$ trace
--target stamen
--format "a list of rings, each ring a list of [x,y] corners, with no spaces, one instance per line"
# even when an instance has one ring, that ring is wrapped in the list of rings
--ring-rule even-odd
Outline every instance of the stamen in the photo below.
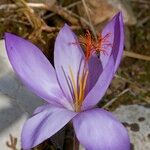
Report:
[[[86,72],[82,79],[81,84],[81,92],[79,93],[81,93],[80,97],[81,97],[79,100],[80,104],[82,104],[84,97],[85,91],[87,80],[88,75],[88,71],[86,71]]]
[[[83,83],[83,91],[85,91],[86,83],[87,83],[87,79],[89,72],[87,70],[86,72]]]
[[[74,75],[72,70],[70,66],[69,65],[70,79],[74,94],[75,109],[76,111],[80,111],[81,105],[84,99],[84,97],[86,85],[88,74],[88,70],[85,71],[84,69],[82,73],[81,74],[81,75],[78,76],[78,83],[76,83]]]
[[[74,77],[73,72],[70,66],[69,65],[69,70],[70,74],[73,87],[73,89],[75,96],[75,101],[79,100],[78,99],[78,95],[77,86],[75,82],[75,78]]]
[[[83,84],[82,84],[83,76],[81,77],[80,75],[79,77],[79,103],[81,101],[82,97],[82,92],[83,94],[82,88]]]

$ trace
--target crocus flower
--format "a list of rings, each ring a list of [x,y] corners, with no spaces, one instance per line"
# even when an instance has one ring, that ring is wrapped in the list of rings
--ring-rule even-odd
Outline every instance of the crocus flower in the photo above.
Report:
[[[40,50],[34,45],[28,41],[9,33],[5,33],[5,38],[7,53],[11,64],[14,70],[24,84],[26,86],[37,95],[49,103],[39,107],[34,112],[34,116],[27,120],[23,127],[21,140],[23,149],[31,149],[53,135],[63,127],[70,121],[72,121],[76,135],[80,143],[88,150],[130,150],[129,138],[126,130],[120,122],[109,112],[101,108],[96,108],[96,104],[101,100],[107,89],[118,67],[123,52],[124,38],[123,22],[121,13],[118,13],[103,29],[98,43],[93,43],[88,32],[84,41],[82,38],[81,42],[85,48],[85,54],[82,50],[80,42],[77,42],[77,38],[66,23],[60,31],[56,39],[54,51],[54,68]],[[100,51],[106,51],[105,55]],[[95,53],[100,52],[98,57]]]

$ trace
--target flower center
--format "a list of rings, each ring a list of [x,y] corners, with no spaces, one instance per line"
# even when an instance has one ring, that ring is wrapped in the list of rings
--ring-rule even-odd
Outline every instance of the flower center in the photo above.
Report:
[[[76,78],[74,75],[73,69],[69,66],[69,80],[68,85],[70,88],[70,89],[75,106],[75,111],[79,112],[81,110],[81,106],[84,100],[85,96],[86,86],[89,72],[86,66],[88,65],[88,61],[93,53],[99,54],[101,51],[104,55],[107,54],[107,49],[108,47],[112,47],[112,44],[111,44],[109,39],[111,35],[111,33],[107,33],[103,38],[101,34],[99,34],[98,39],[97,41],[94,40],[91,35],[89,31],[87,30],[85,37],[81,36],[80,35],[79,41],[80,42],[76,41],[69,44],[78,44],[78,43],[84,46],[85,53],[85,57],[83,69],[80,63],[79,72]],[[81,71],[82,69],[82,73]],[[82,64],[82,61],[81,62]]]
[[[81,74],[78,75],[80,76],[78,76],[76,81],[74,75],[72,68],[70,67],[69,67],[70,77],[71,84],[73,92],[74,101],[75,107],[75,111],[78,111],[76,112],[80,111],[82,103],[84,99],[85,93],[86,83],[87,85],[88,70],[84,68]]]

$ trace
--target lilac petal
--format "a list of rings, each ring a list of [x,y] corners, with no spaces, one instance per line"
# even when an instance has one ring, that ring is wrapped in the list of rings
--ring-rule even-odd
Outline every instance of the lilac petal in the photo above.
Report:
[[[80,143],[88,150],[130,150],[130,143],[127,131],[126,130],[120,122],[112,116],[112,114],[102,109],[100,109],[96,108],[98,109],[94,109],[83,112],[79,114],[75,117],[73,119],[73,123],[77,137]]]
[[[34,110],[33,115],[35,115],[47,109],[52,107],[52,105],[48,104],[43,104],[43,105],[38,107]]]
[[[12,34],[6,32],[5,36],[5,40],[7,53],[11,64],[13,68],[22,81],[28,88],[39,96],[47,101],[52,104],[66,103],[66,101],[62,102],[59,101],[63,99],[63,94],[61,90],[57,81],[56,74],[54,69],[42,52],[34,45],[28,41]]]
[[[117,69],[121,59],[122,53],[123,55],[124,39],[124,33],[123,20],[122,13],[118,13],[105,27],[102,32],[102,37],[106,36],[109,32],[110,33],[110,37],[108,39],[109,43],[113,45],[107,47],[107,54],[103,54],[103,52],[100,56],[100,58],[102,62],[103,67],[104,69],[109,60],[109,58],[111,54],[112,53],[113,53],[115,62],[115,68],[114,72],[116,72]]]
[[[74,77],[75,82],[77,85],[77,78],[79,74],[79,69],[81,73],[83,69],[84,57],[84,55],[82,50],[75,35],[71,30],[69,26],[65,24],[63,28],[60,31],[56,39],[55,45],[54,56],[54,62],[58,79],[61,87],[66,97],[72,101],[72,90],[70,83],[70,69],[72,70]],[[69,84],[70,86],[68,86]]]
[[[47,109],[50,109],[52,107],[56,107],[58,106],[56,106],[49,104],[44,104],[38,107],[34,110],[33,115],[35,115]],[[63,108],[65,107],[59,106],[58,105],[59,108]]]
[[[89,70],[89,74],[87,82],[87,86],[89,92],[90,91],[96,83],[99,77],[103,70],[101,62],[96,55],[92,55],[89,60],[88,65]]]
[[[29,149],[34,147],[41,143],[53,135],[68,123],[68,122],[77,114],[73,112],[66,109],[52,106],[49,106],[39,113],[35,115],[31,118],[27,120],[27,121],[24,125],[22,132],[21,141],[23,150],[24,149]]]
[[[114,68],[115,68],[113,56],[112,54],[109,59],[109,62],[108,63],[99,77],[96,83],[89,93],[88,93],[83,102],[82,107],[81,109],[84,110],[91,108],[97,104],[101,99],[104,95],[113,77],[114,73]]]

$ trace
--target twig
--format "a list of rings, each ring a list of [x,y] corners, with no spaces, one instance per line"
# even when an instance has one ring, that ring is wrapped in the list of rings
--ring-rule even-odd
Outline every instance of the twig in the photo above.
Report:
[[[47,19],[47,18],[52,16],[56,14],[57,14],[63,17],[73,24],[76,25],[78,21],[75,19],[76,18],[78,19],[82,21],[86,25],[90,27],[90,25],[88,21],[80,16],[68,10],[70,8],[82,2],[80,1],[78,2],[77,2],[73,4],[66,7],[56,6],[52,8],[51,7],[46,5],[47,4],[39,3],[38,4],[32,3],[24,3],[28,9],[32,7],[33,8],[39,8],[48,10],[53,12],[54,13],[50,14],[50,16],[43,17],[43,19]],[[20,5],[18,6],[15,4],[3,4],[5,5],[1,5],[0,8],[1,9],[15,9],[21,7]],[[27,17],[28,19],[29,21],[29,17]],[[71,17],[70,15],[71,15],[73,16]],[[75,18],[74,18],[72,17],[75,17]],[[68,17],[69,16],[69,19]]]
[[[1,18],[3,19],[0,19],[0,21],[3,21],[1,22],[8,20],[9,20],[20,23],[30,26],[32,26],[34,30],[32,34],[29,37],[29,39],[32,39],[32,37],[37,37],[39,33],[40,36],[40,32],[44,31],[49,32],[57,32],[62,28],[60,27],[51,27],[46,24],[45,23],[41,18],[34,13],[34,10],[31,10],[33,9],[27,6],[34,6],[33,4],[31,5],[26,5],[26,4],[23,0],[19,1],[21,2],[21,5],[17,3],[17,5],[15,5],[16,7],[18,5],[18,8],[21,7],[23,8],[19,10],[24,13],[27,18],[29,22],[30,23],[22,21],[10,18],[10,17],[5,19]],[[82,27],[78,26],[72,26],[70,27],[74,30],[75,29],[79,29]],[[37,6],[41,6],[39,3]],[[13,5],[11,5],[13,6],[15,6]],[[38,33],[37,31],[38,29]]]
[[[48,9],[47,5],[42,3],[27,3],[25,4],[29,7],[43,9]],[[0,10],[7,9],[15,9],[19,7],[15,4],[2,4],[4,5],[0,5]]]
[[[69,14],[73,16],[80,20],[84,25],[89,27],[90,28],[91,28],[91,24],[84,18],[73,12],[67,9],[67,7],[62,8],[69,13],[67,14]],[[94,29],[94,31],[95,31],[95,30]],[[95,34],[96,34],[96,33],[95,32]],[[97,38],[97,37],[96,36],[96,38]]]
[[[69,9],[77,5],[82,3],[82,1],[77,1],[73,3],[72,3],[69,5],[63,8]]]
[[[55,27],[43,26],[42,29],[43,31],[50,32],[57,32],[63,27]],[[72,31],[73,30],[76,30],[82,28],[79,26],[71,26]]]
[[[57,14],[63,17],[70,22],[70,23],[74,25],[78,25],[78,19],[82,22],[89,27],[91,27],[90,26],[89,22],[85,19],[69,10],[68,9],[82,2],[80,1],[66,7],[62,7],[57,5],[54,6],[56,7],[51,7],[48,5],[41,3],[36,4],[34,3],[27,3],[23,1],[25,0],[20,0],[20,2],[19,4],[14,1],[16,4],[1,5],[0,8],[0,9],[13,8],[13,9],[18,8],[22,8],[22,12],[23,12],[34,29],[33,34],[28,38],[31,39],[33,38],[31,37],[35,37],[39,35],[35,35],[35,33],[40,35],[41,30],[38,30],[42,28],[40,26],[45,30],[49,32],[52,31],[57,31],[57,29],[50,29],[50,27],[46,27],[47,25],[45,23],[43,19],[45,19],[46,18],[41,18],[35,14],[33,9],[31,8],[40,8],[48,10],[53,12],[53,16],[55,14]],[[44,24],[45,25],[41,25],[42,24],[40,23]]]
[[[10,142],[7,141],[6,144],[9,148],[13,150],[17,150],[16,145],[17,147],[17,138],[13,137],[10,133],[9,138],[10,136]]]
[[[147,60],[145,61],[150,61],[150,56],[147,56],[135,53],[134,52],[124,51],[124,56],[131,57],[136,59]]]
[[[40,9],[44,9],[49,10],[49,7],[51,7],[51,5],[47,5],[43,3],[27,3],[25,4],[29,7]],[[1,5],[0,6],[0,10],[5,9],[15,9],[19,7],[15,4],[3,4]],[[81,1],[76,1],[78,2],[75,2],[63,8],[67,8],[68,9],[73,7],[81,3]],[[54,12],[53,16],[55,14]]]
[[[28,8],[28,10],[31,10],[33,8],[44,9],[49,11],[53,11],[52,12],[57,14],[61,16],[69,22],[74,25],[78,25],[78,20],[75,18],[71,16],[70,17],[70,13],[69,15],[68,12],[63,9],[64,8],[56,4],[54,5],[47,5],[43,3],[27,3],[23,0],[20,0],[21,5],[15,5],[19,3],[13,4],[5,4],[0,6],[0,9],[14,9],[22,7]],[[16,2],[15,0],[14,2]],[[33,13],[33,10],[32,11]]]
[[[96,40],[97,40],[97,35],[94,27],[92,23],[91,19],[87,5],[85,1],[86,0],[82,0],[83,5],[85,9],[85,11],[87,15],[90,26],[92,32]]]
[[[112,106],[112,102],[113,104],[118,98],[126,93],[131,89],[128,88],[124,90],[120,93],[114,98],[108,102],[108,103],[103,106],[103,108],[108,108],[111,104]]]
[[[65,19],[69,22],[74,25],[78,25],[79,23],[78,18],[77,20],[74,16],[70,15],[69,11],[68,11],[61,6],[57,5],[52,6],[54,7],[49,7],[49,10],[52,11],[52,12],[57,14]]]
[[[83,23],[90,28],[90,25],[88,21],[82,17],[69,10],[66,9],[66,12],[67,10],[69,14],[77,18]]]
[[[10,21],[15,22],[26,25],[26,26],[30,26],[30,23],[23,21],[11,18],[0,18],[0,22]]]
[[[75,2],[65,7],[62,8],[65,10],[69,9],[79,4],[81,4],[81,1],[76,1],[78,2]],[[52,17],[58,13],[53,13],[55,12],[52,13],[47,15],[42,18],[45,19],[45,20],[51,17]]]
[[[43,26],[47,26],[43,19],[42,19],[37,15],[35,13],[33,9],[27,5],[27,3],[23,0],[18,0],[20,1],[16,0],[18,1],[14,1],[19,8],[23,8],[19,10],[25,15],[33,29],[32,33],[30,34],[28,38],[32,40],[34,43],[37,39],[41,40],[41,41],[44,45],[45,43],[42,39],[42,28]]]

